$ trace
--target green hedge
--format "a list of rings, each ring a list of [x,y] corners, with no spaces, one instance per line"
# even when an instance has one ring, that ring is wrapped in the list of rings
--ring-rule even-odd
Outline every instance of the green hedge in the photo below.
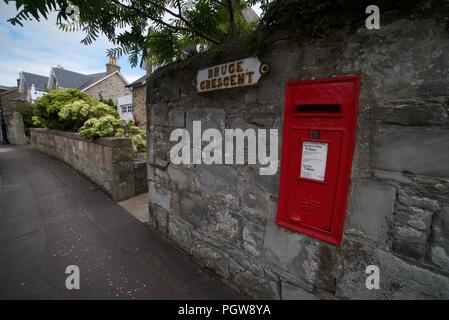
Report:
[[[36,100],[33,105],[33,124],[38,127],[43,127],[57,130],[79,132],[80,136],[88,140],[92,140],[103,137],[120,136],[128,137],[132,140],[134,148],[138,151],[145,151],[146,146],[145,139],[145,132],[136,127],[134,121],[121,119],[112,103],[107,104],[93,99],[91,97],[77,89],[57,89]]]

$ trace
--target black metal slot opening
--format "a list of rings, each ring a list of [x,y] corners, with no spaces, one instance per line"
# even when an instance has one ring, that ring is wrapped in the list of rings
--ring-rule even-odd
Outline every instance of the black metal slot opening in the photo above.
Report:
[[[336,104],[303,104],[305,105],[300,105],[296,106],[296,113],[303,114],[307,113],[308,114],[317,114],[328,113],[326,114],[333,113],[339,113],[341,112],[340,105]]]

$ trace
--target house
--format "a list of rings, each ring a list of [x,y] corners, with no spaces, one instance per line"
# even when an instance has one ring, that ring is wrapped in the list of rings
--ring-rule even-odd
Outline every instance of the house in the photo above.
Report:
[[[32,102],[36,99],[46,94],[47,88],[48,77],[23,71],[19,73],[18,86],[18,91],[20,95],[19,99],[25,101]]]
[[[133,95],[129,94],[118,98],[117,110],[121,118],[126,120],[133,119]]]
[[[125,86],[129,85],[127,81],[120,71],[120,66],[118,66],[115,58],[110,58],[108,63],[106,65],[106,72],[88,74],[84,74],[73,71],[67,70],[60,66],[51,68],[50,75],[48,79],[47,86],[50,90],[61,88],[71,88],[78,89],[86,93],[94,99],[104,101],[112,100],[117,106],[119,97],[129,94],[129,89]]]
[[[146,121],[146,79],[149,74],[148,70],[146,74],[127,86],[132,89],[133,114],[133,117],[139,127],[145,127]]]
[[[129,97],[125,99],[121,99],[120,103],[126,103],[126,111],[130,113],[132,118],[132,96],[129,88],[127,88],[128,83],[120,71],[120,66],[118,66],[115,58],[110,58],[106,66],[105,72],[89,74],[84,74],[73,71],[67,70],[60,66],[51,68],[49,77],[44,76],[24,71],[20,72],[17,87],[12,88],[4,86],[0,86],[0,105],[2,109],[7,136],[10,143],[15,144],[25,144],[28,140],[25,134],[23,122],[21,114],[15,111],[15,104],[19,101],[33,102],[39,97],[45,95],[48,91],[60,88],[67,88],[78,89],[97,100],[110,101],[117,105],[119,104],[119,97],[128,95]]]
[[[14,88],[12,87],[2,85],[0,85],[0,94],[10,90]]]
[[[147,122],[146,113],[146,80],[147,78],[157,66],[150,63],[142,59],[140,65],[140,69],[146,70],[146,74],[133,82],[126,87],[130,88],[132,91],[133,115],[134,120],[135,120],[137,125],[142,128],[146,127],[146,120]]]

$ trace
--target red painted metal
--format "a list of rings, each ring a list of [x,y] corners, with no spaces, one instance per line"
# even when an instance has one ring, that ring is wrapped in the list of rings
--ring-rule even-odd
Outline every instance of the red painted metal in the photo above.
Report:
[[[357,121],[358,101],[360,86],[360,77],[358,75],[351,77],[343,77],[304,81],[289,81],[286,85],[280,188],[277,217],[276,221],[278,225],[294,230],[336,245],[340,244],[342,236],[349,187]],[[327,159],[324,178],[309,179],[301,176],[304,142],[317,142],[327,144]],[[323,151],[321,158],[323,164],[326,157]]]

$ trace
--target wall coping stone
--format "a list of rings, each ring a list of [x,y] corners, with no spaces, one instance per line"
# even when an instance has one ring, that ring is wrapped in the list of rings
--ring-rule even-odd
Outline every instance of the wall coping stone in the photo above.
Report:
[[[44,128],[31,128],[30,130],[32,131],[60,136],[66,137],[70,138],[89,142],[112,147],[117,147],[121,146],[125,147],[133,145],[131,139],[124,137],[106,137],[93,140],[87,140],[81,137],[80,137],[79,133],[66,131],[56,130]]]

